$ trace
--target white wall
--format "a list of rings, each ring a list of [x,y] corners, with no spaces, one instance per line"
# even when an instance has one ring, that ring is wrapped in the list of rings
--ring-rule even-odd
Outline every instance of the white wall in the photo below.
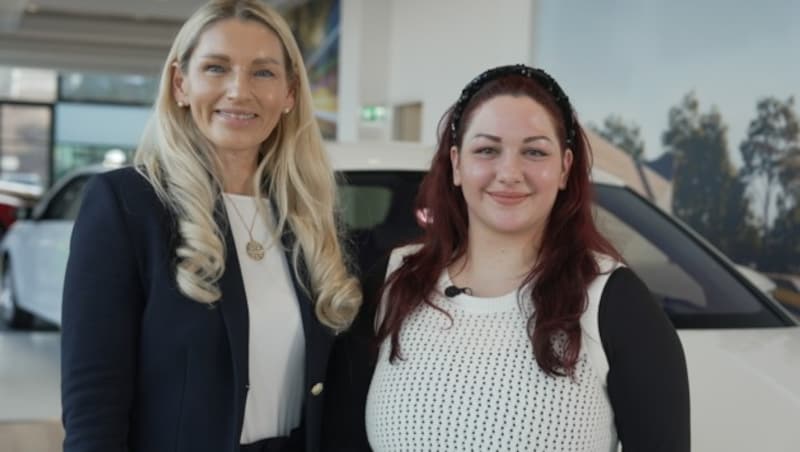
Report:
[[[349,59],[354,52],[359,55],[356,99],[351,98],[340,104],[340,140],[361,139],[391,139],[391,117],[385,124],[382,133],[374,133],[374,128],[354,127],[346,122],[351,118],[358,120],[358,109],[362,105],[384,104],[390,109],[395,105],[422,101],[422,142],[434,144],[436,126],[444,111],[456,100],[462,87],[473,77],[487,68],[501,64],[530,63],[533,58],[533,33],[535,0],[498,0],[494,1],[460,0],[342,0],[341,78],[340,99],[351,93],[342,86],[354,83],[342,76],[350,71],[344,64],[354,64]],[[357,136],[352,135],[352,130],[358,130]],[[348,34],[359,38],[350,40]]]
[[[339,114],[338,140],[343,141],[355,141],[365,139],[388,139],[388,129],[382,127],[388,123],[374,124],[362,124],[360,120],[360,110],[362,105],[386,105],[388,92],[390,21],[388,13],[391,9],[392,0],[342,0],[340,7],[341,24],[339,78]]]

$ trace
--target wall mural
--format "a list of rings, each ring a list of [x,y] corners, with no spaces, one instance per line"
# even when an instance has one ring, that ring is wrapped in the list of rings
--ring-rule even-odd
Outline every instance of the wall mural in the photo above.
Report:
[[[337,131],[339,47],[340,25],[340,0],[315,0],[281,11],[289,23],[298,42],[306,64],[317,118],[324,138],[335,139]]]

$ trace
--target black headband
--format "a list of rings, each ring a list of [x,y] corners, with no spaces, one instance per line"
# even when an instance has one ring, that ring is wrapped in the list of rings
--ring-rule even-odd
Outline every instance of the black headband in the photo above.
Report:
[[[487,70],[476,77],[465,86],[452,111],[450,125],[450,133],[453,145],[457,142],[457,133],[464,110],[470,99],[489,82],[510,75],[520,75],[534,80],[544,87],[553,97],[564,118],[567,148],[574,144],[577,126],[572,107],[567,96],[553,78],[543,70],[520,64],[497,67]]]

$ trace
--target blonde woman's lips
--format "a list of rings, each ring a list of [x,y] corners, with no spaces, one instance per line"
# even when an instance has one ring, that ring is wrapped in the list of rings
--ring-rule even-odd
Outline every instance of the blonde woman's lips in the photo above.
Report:
[[[254,122],[258,115],[251,112],[232,110],[216,110],[214,114],[227,124],[235,126],[245,126]]]

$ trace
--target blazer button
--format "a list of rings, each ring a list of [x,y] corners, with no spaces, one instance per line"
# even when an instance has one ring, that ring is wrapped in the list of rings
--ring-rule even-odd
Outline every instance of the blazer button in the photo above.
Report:
[[[319,382],[312,386],[311,391],[310,391],[313,396],[317,396],[321,394],[322,393],[324,388],[323,383]]]

